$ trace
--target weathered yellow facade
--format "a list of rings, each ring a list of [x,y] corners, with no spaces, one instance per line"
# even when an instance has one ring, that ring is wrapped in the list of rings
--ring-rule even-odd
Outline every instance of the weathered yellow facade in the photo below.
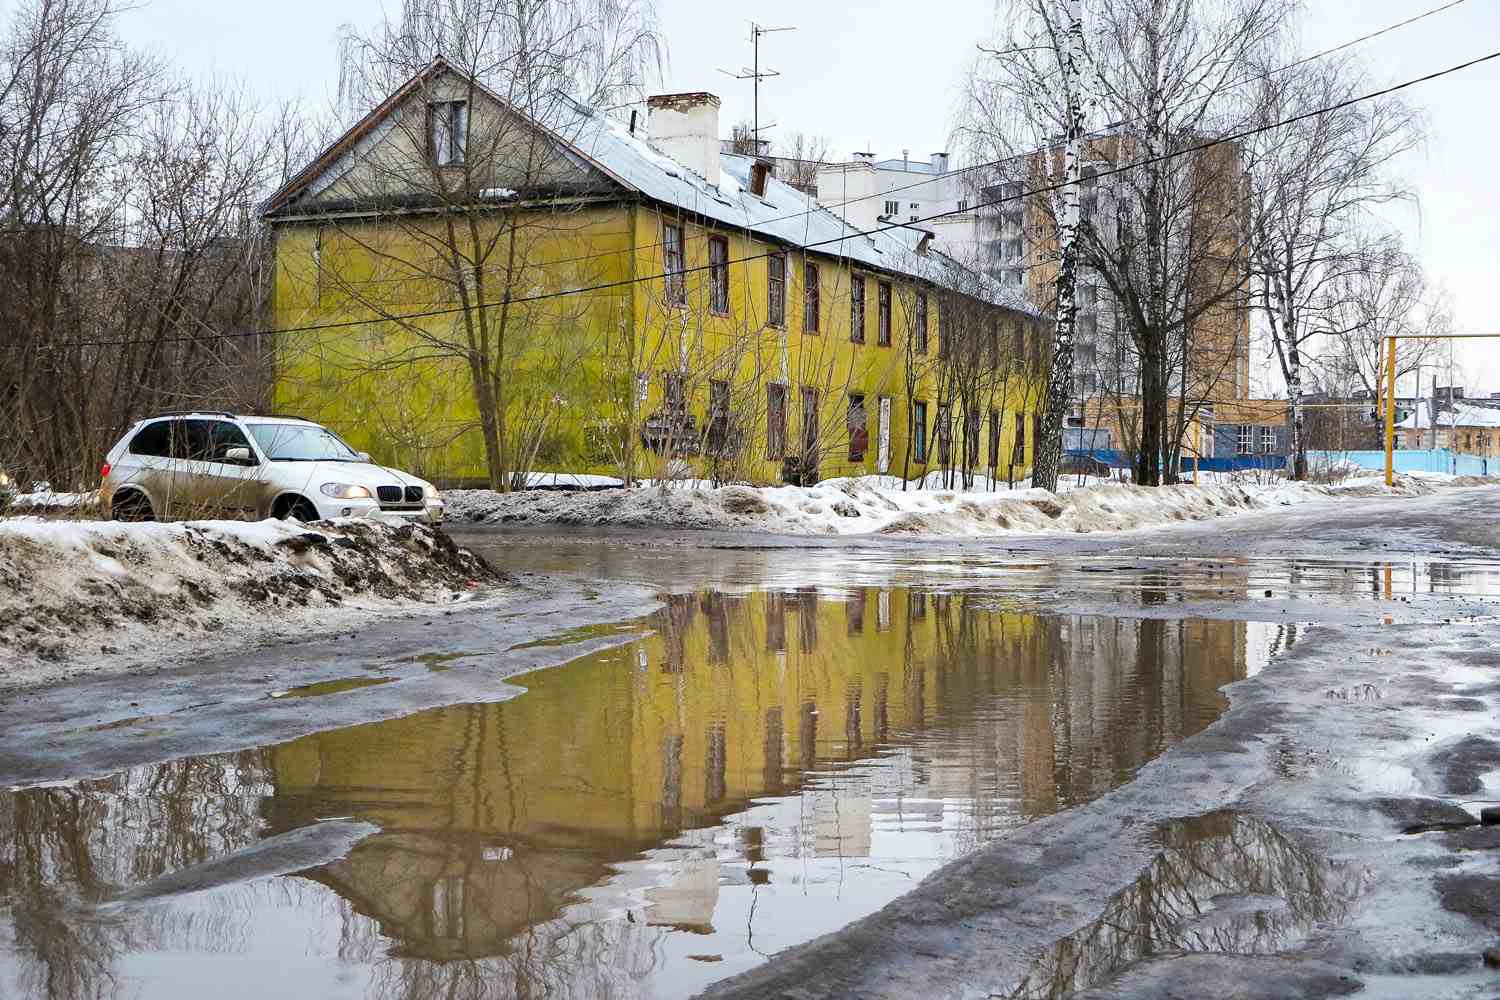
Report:
[[[522,199],[509,188],[479,188],[494,204],[403,205],[393,191],[402,171],[373,172],[360,195],[360,165],[307,199],[268,215],[276,231],[275,327],[279,332],[276,408],[328,423],[358,449],[443,482],[484,479],[487,465],[467,335],[482,315],[489,331],[483,354],[499,373],[499,410],[518,439],[509,467],[633,476],[694,473],[720,479],[779,482],[785,457],[814,454],[817,477],[884,472],[915,475],[964,455],[966,431],[977,445],[975,470],[1026,475],[1031,456],[1030,423],[1041,393],[1036,318],[993,306],[992,370],[983,399],[950,411],[951,437],[942,448],[937,426],[952,395],[941,359],[947,301],[978,301],[904,272],[867,267],[833,247],[811,251],[633,192],[580,185],[567,197]],[[394,128],[365,160],[402,162],[415,154],[409,129]],[[913,405],[922,404],[928,447],[907,454]],[[333,167],[360,149],[353,140],[324,154]],[[453,98],[452,77],[443,77],[427,100]],[[856,297],[863,301],[863,341],[852,331]],[[466,255],[457,269],[444,257],[456,246]],[[918,331],[919,302],[926,303],[927,333]],[[815,306],[809,306],[810,269],[816,269]],[[784,262],[781,281],[772,280],[773,261]],[[399,103],[387,115],[412,117]]]

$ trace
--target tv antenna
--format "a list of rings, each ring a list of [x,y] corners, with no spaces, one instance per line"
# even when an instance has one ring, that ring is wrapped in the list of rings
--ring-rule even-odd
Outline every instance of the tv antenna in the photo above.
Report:
[[[719,71],[738,80],[753,80],[753,104],[752,137],[755,155],[761,154],[760,135],[762,130],[759,117],[759,94],[761,80],[782,75],[777,71],[770,69],[762,70],[759,61],[759,48],[761,35],[796,30],[794,26],[767,27],[751,21],[751,37],[753,48],[753,62],[751,68],[743,68],[737,74],[723,69]],[[769,124],[766,128],[774,127]]]

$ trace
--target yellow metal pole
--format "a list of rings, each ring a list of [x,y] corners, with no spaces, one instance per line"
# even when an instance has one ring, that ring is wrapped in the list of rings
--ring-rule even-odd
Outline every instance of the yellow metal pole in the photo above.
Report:
[[[1385,418],[1386,482],[1387,487],[1394,486],[1394,459],[1393,455],[1395,426],[1396,341],[1396,337],[1388,337],[1387,342],[1388,347],[1387,364],[1387,376]]]

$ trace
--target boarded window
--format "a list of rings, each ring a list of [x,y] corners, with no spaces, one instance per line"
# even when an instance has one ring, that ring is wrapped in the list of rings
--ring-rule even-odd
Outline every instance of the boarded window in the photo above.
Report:
[[[664,405],[668,414],[674,417],[684,415],[687,409],[685,378],[682,374],[668,373],[664,377]]]
[[[709,450],[716,455],[726,454],[729,450],[730,387],[728,382],[723,380],[711,380],[709,385],[710,391],[710,400],[707,433],[707,442]]]
[[[865,280],[862,276],[854,275],[851,279],[851,327],[850,340],[855,343],[865,343]]]
[[[969,408],[964,429],[965,467],[972,469],[978,466],[980,455],[981,411],[977,408]]]
[[[807,263],[804,269],[804,316],[803,321],[805,333],[817,333],[820,328],[820,297],[819,270],[817,264]]]
[[[952,412],[950,404],[940,404],[938,409],[937,420],[938,457],[940,465],[946,468],[951,465],[952,457]]]
[[[772,326],[784,327],[786,322],[786,256],[782,254],[774,254],[767,258],[768,268],[768,292],[767,309],[768,321]]]
[[[469,122],[467,101],[432,102],[428,106],[428,149],[432,162],[438,166],[455,166],[464,164]]]
[[[786,401],[786,385],[772,384],[767,387],[767,448],[768,458],[772,460],[780,460],[785,457],[787,432]]]
[[[1012,454],[1012,464],[1024,464],[1026,441],[1026,424],[1023,413],[1016,413],[1015,418],[1013,447]]]
[[[928,301],[927,296],[923,291],[916,294],[913,321],[913,332],[915,353],[919,355],[926,355],[928,348]]]
[[[948,310],[940,306],[938,321],[938,358],[943,359],[948,358],[949,352],[947,313]]]
[[[730,310],[729,277],[729,255],[728,240],[724,237],[714,236],[709,238],[710,311],[718,315],[728,315]]]
[[[860,462],[864,460],[868,445],[868,427],[865,396],[861,394],[850,394],[847,424],[849,451],[848,453],[850,462]]]
[[[891,346],[892,290],[890,283],[886,282],[879,282],[877,291],[878,303],[878,346]]]
[[[914,401],[913,406],[913,411],[911,435],[913,458],[918,464],[925,464],[927,460],[927,434],[928,430],[927,405],[926,401]]]
[[[801,457],[806,469],[812,468],[818,462],[819,440],[819,394],[817,389],[810,387],[803,387],[801,391]]]
[[[664,228],[663,242],[665,271],[664,290],[667,303],[673,305],[683,305],[686,301],[684,273],[684,253],[683,230],[681,225],[667,224]]]

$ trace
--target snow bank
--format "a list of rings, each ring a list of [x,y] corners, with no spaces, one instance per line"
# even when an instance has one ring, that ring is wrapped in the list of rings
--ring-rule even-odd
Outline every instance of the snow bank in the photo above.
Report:
[[[1387,491],[1383,484],[1367,484],[1360,480],[1333,487],[1284,482],[1237,482],[1228,478],[1192,485],[1146,488],[1102,480],[1054,493],[1039,489],[946,491],[929,480],[904,491],[892,476],[829,480],[809,488],[729,486],[714,488],[607,490],[584,493],[524,492],[505,495],[477,490],[446,492],[450,520],[489,524],[605,526],[743,530],[800,535],[839,535],[881,533],[895,535],[987,536],[1019,533],[1118,531],[1221,516],[1235,512]],[[1405,481],[1393,493],[1431,492],[1432,486],[1422,481]]]
[[[47,673],[40,664],[123,656],[201,639],[238,644],[324,623],[333,610],[384,609],[455,601],[477,584],[495,582],[495,573],[477,557],[456,547],[446,536],[422,526],[347,519],[310,526],[277,520],[255,522],[117,523],[21,518],[0,522],[0,684],[33,682]]]
[[[7,516],[28,513],[58,515],[95,508],[99,502],[99,494],[97,490],[86,492],[55,492],[48,489],[33,492],[13,494],[8,506],[2,505]]]

